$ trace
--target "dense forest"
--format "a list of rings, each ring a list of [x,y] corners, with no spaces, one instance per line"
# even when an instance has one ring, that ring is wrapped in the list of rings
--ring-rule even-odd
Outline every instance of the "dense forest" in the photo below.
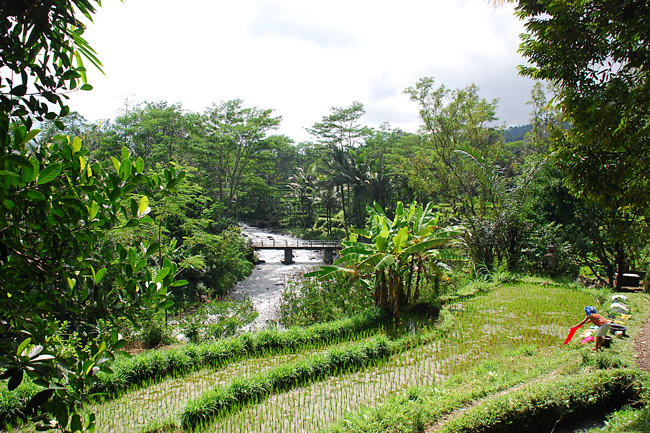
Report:
[[[608,204],[574,196],[565,181],[565,174],[551,145],[551,134],[562,134],[566,127],[557,108],[550,104],[551,90],[537,83],[530,97],[530,125],[505,129],[497,126],[497,102],[483,99],[477,86],[451,90],[435,84],[433,78],[424,78],[406,91],[420,108],[423,124],[420,133],[407,133],[384,123],[378,130],[363,124],[364,106],[356,101],[345,107],[334,107],[308,129],[314,140],[297,144],[289,137],[272,134],[281,121],[270,108],[248,107],[240,100],[224,101],[200,113],[185,111],[179,103],[147,102],[125,107],[120,117],[95,124],[87,123],[80,113],[71,113],[62,120],[67,135],[82,137],[91,157],[109,167],[125,146],[132,159],[140,158],[161,175],[168,167],[187,174],[165,206],[152,206],[152,218],[161,220],[166,242],[174,238],[184,280],[221,294],[246,273],[247,265],[223,258],[242,253],[232,229],[240,221],[258,226],[286,230],[306,238],[341,240],[369,222],[366,207],[375,203],[390,213],[398,202],[433,203],[448,224],[461,224],[467,229],[462,238],[475,273],[498,269],[576,278],[580,272],[598,284],[615,285],[615,274],[646,265],[647,252],[641,234],[646,228],[643,214],[628,208],[612,209]],[[62,132],[52,123],[46,123],[38,140],[44,144]]]
[[[253,107],[238,99],[216,102],[202,113],[185,110],[179,102],[153,101],[125,105],[118,117],[94,124],[66,104],[66,92],[92,89],[86,78],[86,67],[102,67],[95,53],[84,39],[81,16],[91,19],[100,1],[64,0],[28,5],[23,2],[2,2],[0,81],[0,372],[10,392],[27,382],[40,388],[28,400],[26,412],[45,415],[35,421],[63,431],[95,431],[94,414],[82,419],[80,408],[125,343],[124,332],[154,332],[145,338],[156,346],[171,314],[179,320],[218,298],[249,274],[256,260],[239,227],[240,222],[281,230],[305,238],[343,241],[340,260],[311,274],[285,300],[288,313],[305,314],[301,294],[347,307],[316,305],[322,315],[286,319],[285,324],[308,325],[376,305],[397,324],[407,308],[426,298],[428,311],[438,311],[445,296],[460,290],[460,281],[487,281],[504,274],[533,275],[620,289],[622,273],[649,268],[648,219],[649,199],[647,7],[628,0],[623,7],[608,1],[599,7],[551,5],[543,12],[539,2],[518,0],[516,13],[527,25],[520,51],[532,64],[519,69],[522,75],[537,79],[529,99],[529,125],[504,129],[496,115],[498,101],[483,98],[477,85],[452,90],[426,76],[404,90],[418,109],[422,126],[416,134],[391,127],[389,118],[379,129],[365,125],[363,103],[334,108],[306,128],[312,139],[300,143],[274,132],[283,120],[269,107]],[[367,350],[399,352],[413,342],[387,344],[379,337]],[[559,15],[567,19],[544,21],[539,14]],[[187,324],[188,332],[204,325],[200,320]],[[237,314],[251,316],[246,305]],[[246,344],[259,337],[243,337]]]

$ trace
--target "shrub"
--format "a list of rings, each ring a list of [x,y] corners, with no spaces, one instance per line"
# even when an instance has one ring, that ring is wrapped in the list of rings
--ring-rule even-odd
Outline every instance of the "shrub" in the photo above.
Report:
[[[151,310],[144,310],[134,321],[122,320],[119,324],[119,331],[128,344],[145,348],[154,348],[161,344],[169,344],[173,342],[171,329],[165,323],[165,318],[164,313],[158,312]]]
[[[350,316],[357,311],[372,307],[373,302],[366,289],[348,278],[344,278],[337,280],[321,281],[311,278],[290,281],[282,293],[278,311],[278,322],[284,326],[305,326],[333,320],[340,317]]]
[[[250,300],[238,301],[230,300],[228,301],[213,301],[207,304],[200,306],[198,310],[191,314],[187,315],[181,319],[178,328],[190,341],[196,343],[204,341],[211,341],[233,336],[241,328],[249,324],[257,317],[257,313],[254,308]]]

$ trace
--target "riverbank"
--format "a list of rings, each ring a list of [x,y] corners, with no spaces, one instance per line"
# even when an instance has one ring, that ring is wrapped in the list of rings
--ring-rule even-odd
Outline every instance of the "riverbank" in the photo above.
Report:
[[[257,318],[246,330],[257,330],[262,329],[277,321],[277,309],[280,303],[282,291],[288,282],[294,279],[299,278],[305,273],[322,263],[322,252],[309,250],[294,250],[294,264],[283,264],[284,252],[280,250],[261,250],[256,253],[259,262],[254,268],[250,276],[236,284],[229,295],[234,300],[250,299],[255,309],[259,314]],[[263,241],[268,242],[274,240],[279,244],[287,242],[294,243],[299,239],[294,237],[268,230],[241,224],[243,236],[252,241]]]

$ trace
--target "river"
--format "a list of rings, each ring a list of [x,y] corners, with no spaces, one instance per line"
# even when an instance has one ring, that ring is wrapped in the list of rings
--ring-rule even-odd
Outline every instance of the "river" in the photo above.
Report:
[[[283,288],[288,281],[296,278],[323,263],[323,252],[316,250],[293,250],[294,263],[287,265],[280,263],[284,258],[284,250],[259,250],[256,255],[262,262],[255,266],[250,276],[236,284],[229,295],[235,299],[242,299],[249,298],[259,315],[255,321],[249,326],[248,330],[260,329],[277,320],[277,308],[279,304]],[[242,225],[243,235],[252,241],[259,240],[269,241],[274,239],[278,243],[282,244],[286,241],[295,242],[297,238],[246,225]]]

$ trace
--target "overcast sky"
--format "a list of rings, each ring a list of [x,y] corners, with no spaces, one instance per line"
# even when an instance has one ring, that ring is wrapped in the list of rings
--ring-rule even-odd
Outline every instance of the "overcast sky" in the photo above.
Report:
[[[418,127],[417,107],[402,91],[422,77],[433,76],[437,83],[456,90],[474,83],[479,86],[481,96],[487,99],[499,98],[499,122],[511,125],[528,123],[531,81],[518,76],[516,66],[525,62],[517,53],[522,25],[513,14],[511,5],[495,9],[489,0],[249,0],[227,1],[203,0],[106,0],[85,35],[103,63],[105,76],[91,69],[88,80],[94,87],[93,91],[73,93],[69,105],[91,121],[116,117],[128,98],[130,104],[147,100],[182,104],[183,109],[200,112],[213,103],[236,98],[243,99],[244,105],[273,110],[283,118],[279,132],[299,142],[310,138],[304,128],[318,121],[334,107],[345,107],[358,100],[366,107],[365,125],[378,126],[384,121],[413,133]]]

